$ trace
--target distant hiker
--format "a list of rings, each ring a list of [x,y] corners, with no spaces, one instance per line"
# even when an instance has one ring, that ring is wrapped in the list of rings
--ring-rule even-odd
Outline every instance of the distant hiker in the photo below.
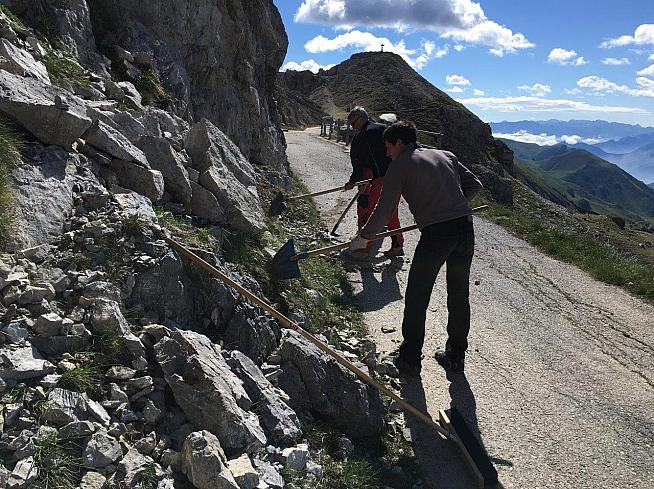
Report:
[[[421,354],[425,333],[426,312],[434,284],[441,267],[446,263],[448,321],[447,326],[448,339],[445,350],[436,352],[435,359],[448,372],[463,373],[468,334],[470,329],[469,275],[474,249],[474,233],[469,200],[481,190],[482,184],[451,152],[424,148],[418,144],[415,127],[411,122],[400,121],[387,128],[382,135],[392,162],[388,169],[380,199],[370,218],[353,240],[350,249],[359,249],[367,244],[367,238],[382,231],[389,218],[395,212],[401,195],[406,201],[422,233],[411,265],[405,296],[404,317],[402,327],[403,341],[395,364],[400,372],[407,375],[418,375],[421,368]]]
[[[378,201],[383,185],[384,176],[391,161],[387,155],[382,136],[387,126],[373,121],[363,107],[358,106],[351,110],[348,116],[348,121],[355,131],[355,135],[351,142],[350,155],[353,171],[348,182],[344,185],[346,190],[352,189],[355,183],[363,180],[372,179],[372,183],[363,188],[357,200],[357,215],[358,227],[361,228],[366,223]],[[388,256],[402,256],[404,240],[402,234],[392,237],[391,248],[383,253]],[[358,250],[352,250],[351,257],[358,260],[368,260],[372,242]],[[396,205],[384,225],[388,225],[389,230],[399,229],[400,224]]]

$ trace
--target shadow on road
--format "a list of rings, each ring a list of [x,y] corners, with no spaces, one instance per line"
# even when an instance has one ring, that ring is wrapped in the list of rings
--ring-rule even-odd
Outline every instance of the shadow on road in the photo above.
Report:
[[[381,309],[388,304],[400,300],[402,297],[399,283],[397,279],[396,272],[392,267],[386,266],[382,268],[381,276],[376,276],[374,270],[370,268],[366,269],[360,269],[360,273],[362,284],[362,290],[354,296],[358,302],[361,312],[375,311]]]
[[[413,443],[413,447],[420,464],[425,484],[431,489],[468,489],[477,487],[469,469],[462,456],[454,443],[443,438],[431,428],[410,414],[406,413],[405,418],[407,426],[410,430]],[[455,407],[465,420],[471,432],[483,446],[476,413],[476,403],[474,395],[467,380],[464,375],[452,375],[447,378],[451,381],[449,389],[451,400],[451,407]],[[425,394],[421,379],[411,379],[402,386],[401,393],[404,399],[422,412],[427,413]],[[491,458],[493,463],[512,467],[512,462],[496,458]]]

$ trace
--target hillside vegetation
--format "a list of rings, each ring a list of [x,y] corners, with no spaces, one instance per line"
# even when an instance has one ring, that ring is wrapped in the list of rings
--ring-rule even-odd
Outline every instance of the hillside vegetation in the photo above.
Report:
[[[544,147],[534,144],[502,139],[514,151],[515,165],[518,178],[539,194],[561,205],[575,208],[584,212],[593,212],[610,216],[620,217],[632,222],[645,221],[654,217],[654,192],[647,186],[618,167],[584,150],[570,148],[565,145],[559,145]]]

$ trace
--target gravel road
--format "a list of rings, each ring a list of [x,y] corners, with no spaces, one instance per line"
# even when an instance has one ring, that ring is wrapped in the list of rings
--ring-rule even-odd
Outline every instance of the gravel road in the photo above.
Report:
[[[476,253],[471,272],[472,320],[469,351],[466,360],[466,376],[452,376],[450,381],[433,359],[433,352],[444,345],[446,318],[444,270],[440,274],[429,306],[421,381],[403,383],[402,397],[437,419],[438,410],[455,404],[481,439],[497,469],[504,488],[607,488],[654,489],[654,307],[615,287],[600,283],[575,267],[551,258],[496,225],[476,216]],[[391,352],[400,343],[404,293],[410,262],[419,234],[415,232],[406,236],[406,259],[398,273],[381,255],[375,261],[377,269],[365,270],[350,274],[368,329],[380,352]],[[342,146],[320,138],[318,129],[287,132],[288,156],[292,168],[313,191],[343,184],[350,175],[349,156]],[[474,487],[455,448],[409,416],[407,420],[427,487],[453,489]],[[350,191],[316,198],[327,226],[331,227],[353,195]],[[338,229],[346,239],[357,231],[354,208]],[[399,215],[403,226],[414,223],[403,201]],[[396,332],[384,333],[381,327],[396,328]]]

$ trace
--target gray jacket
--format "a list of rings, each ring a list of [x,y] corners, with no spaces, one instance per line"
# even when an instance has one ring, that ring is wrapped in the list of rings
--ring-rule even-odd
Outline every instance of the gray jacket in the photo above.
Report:
[[[476,176],[461,163],[453,153],[447,151],[423,148],[411,142],[390,165],[384,179],[384,184],[379,201],[368,221],[361,230],[361,236],[369,237],[382,231],[389,221],[395,208],[398,204],[401,196],[406,200],[417,225],[421,229],[429,225],[446,221],[472,214],[469,202],[481,189],[482,185]]]

